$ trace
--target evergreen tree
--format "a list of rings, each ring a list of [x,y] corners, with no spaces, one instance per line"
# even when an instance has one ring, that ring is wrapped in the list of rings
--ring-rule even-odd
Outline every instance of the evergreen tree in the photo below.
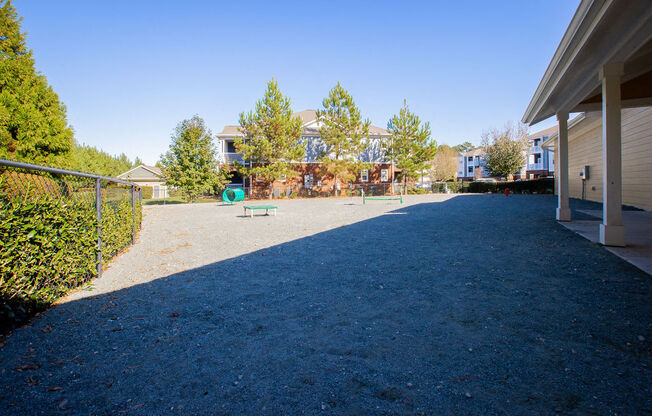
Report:
[[[355,179],[362,169],[369,169],[371,164],[359,160],[359,156],[367,148],[370,120],[361,120],[361,115],[351,95],[339,83],[329,91],[329,95],[322,102],[323,109],[317,111],[318,118],[321,123],[320,132],[321,138],[326,148],[319,159],[322,164],[324,173],[334,178],[335,193],[337,193],[338,184],[339,180],[348,181]]]
[[[20,31],[20,20],[10,0],[0,1],[0,158],[6,158],[20,161],[64,167],[69,167],[69,157],[73,144],[73,133],[66,122],[66,110],[56,94],[48,84],[44,76],[38,73],[35,68],[31,50],[26,47],[24,35]]]
[[[117,156],[113,156],[94,147],[82,144],[75,143],[71,153],[70,168],[74,170],[106,176],[110,176],[114,177],[123,173],[131,169],[135,166],[124,153]]]
[[[180,122],[175,129],[168,152],[161,156],[161,163],[166,179],[167,184],[180,189],[187,199],[192,203],[202,192],[211,192],[213,187],[222,179],[217,170],[216,152],[213,142],[212,133],[207,128],[203,120],[195,114],[191,119]]]
[[[464,141],[466,142],[454,146],[453,149],[459,153],[463,153],[474,149],[474,147],[471,142],[467,141]]]
[[[248,113],[241,113],[239,122],[244,134],[244,139],[235,139],[235,145],[237,152],[243,154],[243,161],[250,165],[239,164],[235,167],[245,176],[253,176],[257,179],[268,183],[270,188],[269,196],[271,199],[273,182],[282,178],[295,175],[296,171],[291,168],[304,158],[305,146],[301,145],[302,125],[300,118],[292,116],[289,98],[283,96],[278,87],[277,82],[272,79],[267,84],[267,89],[263,98],[256,103],[255,110]]]
[[[428,168],[436,153],[436,142],[431,139],[429,123],[422,124],[418,116],[409,111],[406,100],[399,114],[392,117],[388,123],[388,129],[391,133],[391,137],[385,141],[383,146],[385,154],[394,163],[400,171],[396,178],[404,182],[404,190],[407,194],[407,181],[410,179],[416,179]]]

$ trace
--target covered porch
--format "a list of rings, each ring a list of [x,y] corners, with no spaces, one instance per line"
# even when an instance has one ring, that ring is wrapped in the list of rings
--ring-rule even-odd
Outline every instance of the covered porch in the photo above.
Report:
[[[599,225],[592,233],[597,236],[597,241],[606,246],[624,247],[628,243],[622,209],[622,133],[621,110],[627,108],[652,106],[652,3],[647,0],[632,0],[627,2],[583,0],[578,8],[551,61],[523,117],[522,122],[532,125],[555,115],[558,122],[558,131],[555,147],[558,167],[556,182],[558,198],[556,217],[560,222],[571,222],[571,213],[569,202],[569,172],[568,119],[570,113],[600,111],[602,120],[602,138],[601,142],[603,206]]]

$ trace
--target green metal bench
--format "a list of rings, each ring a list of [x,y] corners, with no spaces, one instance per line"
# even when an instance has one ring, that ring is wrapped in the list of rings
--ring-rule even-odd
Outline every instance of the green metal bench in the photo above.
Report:
[[[242,208],[244,208],[244,215],[247,216],[247,210],[249,210],[250,211],[250,215],[253,219],[255,209],[256,210],[263,210],[263,208],[266,212],[265,215],[269,215],[269,210],[273,210],[273,215],[276,216],[277,207],[275,206],[268,205],[250,206],[246,206],[246,205]]]
[[[403,204],[402,195],[397,196],[379,197],[366,197],[364,192],[362,193],[363,201],[363,205],[367,204],[366,203],[366,200],[396,200],[400,201],[400,204]]]

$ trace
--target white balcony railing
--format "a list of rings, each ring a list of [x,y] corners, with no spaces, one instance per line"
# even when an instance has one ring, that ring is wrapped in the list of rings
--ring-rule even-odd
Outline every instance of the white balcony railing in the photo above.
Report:
[[[531,154],[536,153],[541,153],[542,151],[542,150],[541,146],[531,146],[530,148],[530,152]]]
[[[544,168],[544,164],[541,162],[537,163],[529,163],[528,166],[528,170],[543,170]]]
[[[226,153],[222,153],[222,156],[223,162],[228,164],[233,162],[236,161],[242,161],[242,154],[238,153],[230,152],[224,152]]]

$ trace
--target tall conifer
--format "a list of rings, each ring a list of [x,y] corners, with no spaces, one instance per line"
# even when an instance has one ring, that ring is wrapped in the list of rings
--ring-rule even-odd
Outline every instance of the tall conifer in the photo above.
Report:
[[[368,169],[371,164],[359,160],[359,156],[367,148],[370,120],[362,120],[360,112],[350,94],[339,83],[331,89],[328,96],[322,102],[323,109],[317,111],[318,118],[321,123],[320,131],[321,139],[324,143],[326,148],[320,158],[325,174],[332,176],[334,180],[335,192],[337,191],[339,180],[352,180],[359,174],[362,169]]]
[[[46,78],[35,70],[32,52],[26,45],[24,34],[20,32],[22,19],[18,15],[10,0],[4,1],[0,0],[0,158],[5,158],[22,161],[64,167],[68,167],[70,152],[73,146],[73,133],[66,120],[66,110],[56,94],[48,84]]]

